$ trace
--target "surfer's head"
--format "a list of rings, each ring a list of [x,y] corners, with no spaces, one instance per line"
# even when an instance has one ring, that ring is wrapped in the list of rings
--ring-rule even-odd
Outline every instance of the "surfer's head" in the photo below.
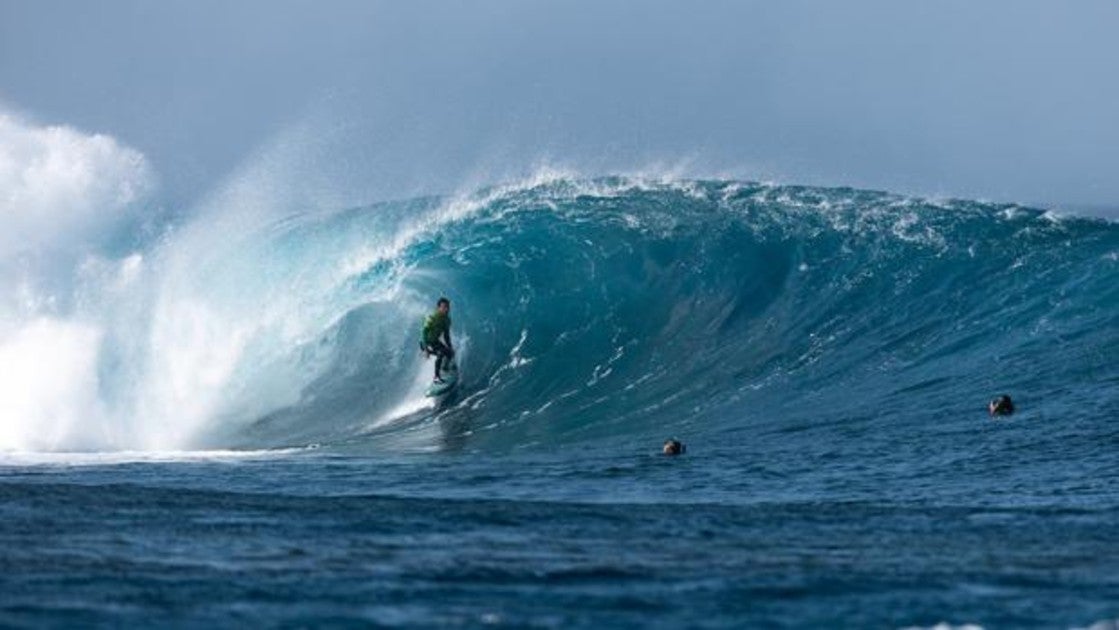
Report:
[[[991,400],[988,406],[990,416],[1007,416],[1014,413],[1014,406],[1010,396],[1004,394],[998,396]]]
[[[450,300],[445,297],[440,297],[437,302],[437,310],[440,312],[445,314],[449,312],[450,308]]]
[[[669,439],[665,441],[662,451],[664,455],[674,456],[683,454],[686,450],[685,444],[675,439]]]

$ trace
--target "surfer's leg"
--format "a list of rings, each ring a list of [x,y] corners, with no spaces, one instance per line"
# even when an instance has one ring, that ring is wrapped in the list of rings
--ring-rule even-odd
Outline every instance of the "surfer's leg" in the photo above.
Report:
[[[437,341],[431,345],[431,349],[436,356],[435,367],[435,376],[436,380],[441,380],[441,373],[444,362],[448,355],[448,349],[445,345],[438,341]]]

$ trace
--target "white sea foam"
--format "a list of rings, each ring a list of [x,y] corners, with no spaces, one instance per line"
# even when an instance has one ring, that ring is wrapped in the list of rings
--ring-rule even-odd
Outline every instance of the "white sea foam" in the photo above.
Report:
[[[102,447],[117,437],[115,428],[103,423],[106,411],[101,395],[101,355],[107,327],[92,303],[133,283],[144,267],[142,255],[128,255],[120,262],[98,255],[99,250],[122,224],[139,216],[147,194],[152,190],[155,182],[144,155],[103,134],[87,134],[68,127],[35,125],[0,111],[0,237],[0,344],[0,449],[45,450],[80,447]],[[95,283],[99,288],[84,291]]]
[[[22,323],[0,340],[0,448],[18,448],[32,450],[49,450],[77,442],[98,441],[98,419],[102,412],[98,392],[97,358],[102,334],[97,326],[47,317],[39,317]]]
[[[0,220],[5,228],[0,232],[0,258],[47,247],[54,252],[72,249],[79,243],[103,236],[121,221],[138,211],[138,205],[154,187],[154,180],[150,167],[142,154],[103,134],[87,134],[66,126],[42,126],[29,123],[0,111],[0,200]]]
[[[83,467],[137,463],[210,462],[255,460],[284,457],[315,450],[314,446],[298,448],[244,450],[221,449],[213,450],[191,450],[97,451],[70,452],[66,451],[49,452],[39,451],[0,451],[0,466],[24,466]]]
[[[0,217],[4,226],[0,240],[0,451],[175,450],[192,447],[217,418],[238,413],[249,417],[291,402],[313,371],[276,357],[322,330],[322,309],[282,282],[254,282],[268,271],[250,254],[228,264],[230,252],[237,253],[244,239],[306,199],[285,197],[290,189],[276,183],[291,179],[293,143],[286,135],[260,152],[192,212],[190,221],[139,251],[117,258],[111,253],[120,249],[113,237],[141,216],[155,181],[144,155],[103,134],[87,134],[64,126],[39,126],[0,112]],[[253,362],[277,368],[246,375],[239,368]],[[272,344],[262,341],[268,334],[288,343]]]

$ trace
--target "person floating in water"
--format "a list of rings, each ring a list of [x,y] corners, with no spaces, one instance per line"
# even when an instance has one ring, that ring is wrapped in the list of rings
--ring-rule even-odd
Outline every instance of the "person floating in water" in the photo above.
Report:
[[[454,357],[454,351],[450,336],[451,320],[449,315],[450,309],[450,301],[446,297],[442,297],[437,301],[436,310],[426,318],[422,329],[421,348],[428,356],[435,355],[434,382],[440,384],[444,383],[441,375],[442,367]]]
[[[665,441],[662,451],[664,455],[672,456],[683,455],[686,451],[685,444],[674,438]]]
[[[1003,394],[991,400],[988,407],[989,413],[991,417],[1000,416],[1008,416],[1013,414],[1015,410],[1014,405],[1009,395]]]

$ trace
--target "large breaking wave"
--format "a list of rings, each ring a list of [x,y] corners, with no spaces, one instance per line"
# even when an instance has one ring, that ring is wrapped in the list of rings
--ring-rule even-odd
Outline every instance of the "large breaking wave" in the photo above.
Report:
[[[345,440],[391,443],[438,424],[440,444],[503,448],[547,447],[574,441],[662,436],[674,432],[726,433],[759,423],[836,422],[858,417],[934,419],[975,414],[993,392],[1014,391],[1043,413],[1103,414],[1115,404],[1116,369],[1109,359],[1119,350],[1119,228],[1104,221],[1056,217],[1042,210],[959,201],[931,202],[876,192],[767,185],[741,182],[557,179],[480,192],[464,200],[426,199],[293,220],[277,227],[231,269],[267,260],[278,289],[307,302],[300,311],[319,310],[308,338],[287,346],[259,376],[294,366],[303,375],[297,400],[262,416],[242,415],[249,428],[232,434],[249,446]],[[415,355],[416,324],[437,296],[453,297],[465,379],[460,396],[439,410],[412,409],[428,370]],[[273,300],[253,290],[251,300]]]
[[[105,246],[77,259],[65,282],[29,273],[39,259],[25,251],[3,257],[6,291],[28,298],[6,306],[0,348],[4,364],[2,449],[10,451],[301,447],[527,449],[684,433],[728,437],[749,429],[850,422],[924,422],[975,414],[989,395],[1008,390],[1025,396],[1033,413],[1095,415],[1114,410],[1119,370],[1119,226],[1006,204],[921,200],[879,192],[720,181],[545,175],[520,184],[329,212],[298,213],[278,221],[238,223],[234,209],[155,236],[134,247]],[[421,395],[430,371],[415,347],[419,320],[441,294],[451,298],[464,378],[457,395],[435,406]]]

